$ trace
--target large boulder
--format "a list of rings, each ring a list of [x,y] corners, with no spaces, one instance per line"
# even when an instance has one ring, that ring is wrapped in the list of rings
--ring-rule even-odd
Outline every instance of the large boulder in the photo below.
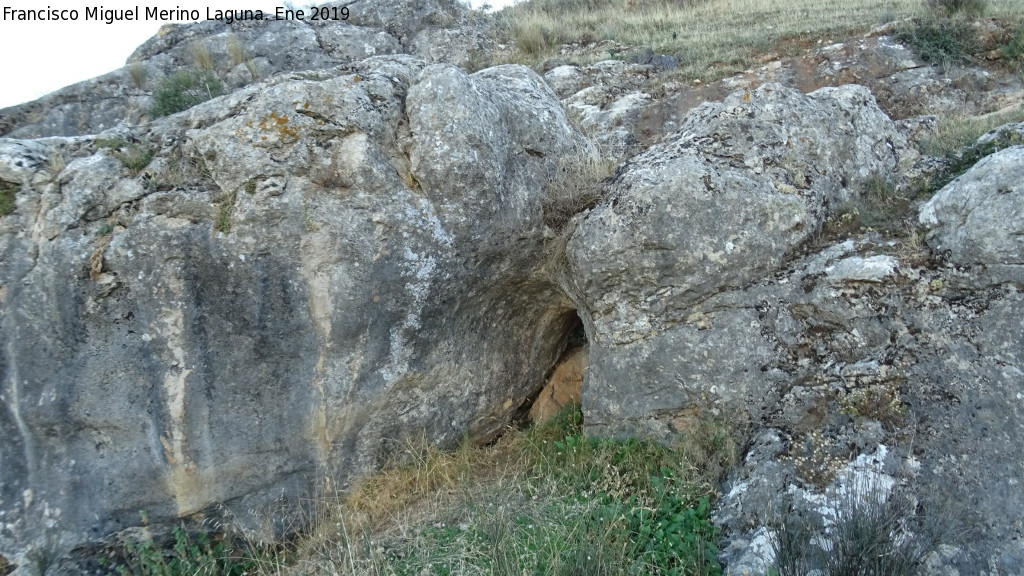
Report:
[[[807,95],[776,85],[767,85],[754,91],[738,91],[721,103],[708,103],[693,110],[677,133],[626,163],[612,186],[610,201],[579,219],[567,247],[572,283],[565,288],[577,299],[591,342],[591,365],[583,397],[588,429],[595,433],[623,433],[645,429],[665,433],[655,420],[670,421],[674,412],[690,406],[696,397],[737,405],[758,405],[768,382],[758,369],[772,353],[755,332],[746,338],[744,328],[759,314],[754,306],[728,323],[714,323],[710,331],[693,314],[692,306],[719,292],[742,287],[777,271],[792,252],[819,230],[830,208],[861,193],[869,179],[899,180],[902,172],[918,155],[864,88],[856,86],[823,89]],[[750,363],[734,361],[731,350],[736,345],[757,355]]]
[[[928,240],[935,250],[948,254],[950,261],[958,265],[976,268],[970,283],[977,285],[995,284],[1009,282],[1024,286],[1024,164],[1024,146],[1017,145],[1000,150],[981,160],[964,174],[943,188],[920,209],[920,223],[931,229]]]
[[[470,76],[457,68],[396,56],[366,60],[356,73],[282,76],[151,124],[144,130],[112,132],[97,138],[0,141],[0,181],[15,192],[16,209],[0,219],[0,439],[0,555],[23,567],[27,558],[57,554],[138,523],[143,509],[154,526],[197,514],[229,514],[243,526],[269,535],[294,517],[267,511],[299,504],[325,475],[340,483],[380,465],[397,443],[419,435],[447,447],[467,436],[487,442],[540,387],[577,321],[570,301],[538,271],[545,239],[540,196],[559,158],[584,145],[543,80],[524,66],[502,66]],[[155,155],[144,169],[129,160],[142,148]]]

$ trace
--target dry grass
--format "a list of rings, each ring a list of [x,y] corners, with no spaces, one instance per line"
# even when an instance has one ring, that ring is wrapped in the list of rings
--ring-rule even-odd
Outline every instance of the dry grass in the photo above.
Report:
[[[851,0],[844,2],[822,2],[814,0],[681,0],[533,0],[502,10],[497,15],[509,43],[515,47],[519,61],[534,64],[556,54],[558,44],[611,40],[633,48],[648,47],[656,52],[678,55],[681,65],[680,74],[685,77],[713,80],[746,68],[772,52],[792,50],[866,31],[879,24],[904,18],[924,16],[929,10],[922,0]],[[990,0],[986,10],[987,16],[1018,21],[1022,19],[1019,0]]]
[[[616,163],[593,151],[584,151],[577,154],[565,157],[559,162],[558,169],[548,183],[542,205],[545,224],[555,231],[562,231],[574,215],[594,207],[606,197],[605,180],[611,176]]]
[[[930,138],[922,142],[922,152],[934,156],[949,156],[974,143],[981,136],[1005,124],[1019,122],[1024,122],[1024,105],[1019,105],[980,116],[948,116],[940,119],[937,132]]]
[[[145,89],[149,82],[149,71],[142,62],[132,62],[128,68],[128,74],[133,84],[140,89]]]
[[[215,63],[213,55],[208,46],[197,41],[191,44],[189,48],[190,56],[196,69],[209,72],[213,71],[215,67]]]
[[[617,442],[584,440],[580,435],[581,417],[577,407],[571,407],[550,423],[529,430],[509,429],[495,444],[481,448],[467,441],[455,452],[442,452],[422,441],[407,443],[380,472],[361,479],[347,491],[319,499],[313,529],[296,543],[286,574],[489,574],[497,576],[528,573],[581,574],[666,573],[661,566],[644,564],[641,557],[659,558],[637,547],[637,541],[625,536],[629,519],[665,508],[667,494],[673,506],[697,506],[700,499],[715,495],[723,460],[735,460],[735,441],[724,427],[709,421],[672,447],[636,440]],[[716,574],[711,565],[701,568],[702,559],[690,574]],[[711,528],[702,520],[692,525]]]

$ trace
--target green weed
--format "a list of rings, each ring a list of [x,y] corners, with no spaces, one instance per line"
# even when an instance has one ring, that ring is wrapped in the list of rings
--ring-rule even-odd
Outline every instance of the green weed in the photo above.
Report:
[[[223,85],[210,70],[183,70],[164,77],[153,94],[153,104],[150,110],[151,117],[156,118],[176,113],[223,94]]]
[[[230,551],[222,538],[213,538],[209,535],[202,533],[191,535],[180,525],[173,529],[173,543],[168,549],[157,545],[152,538],[124,543],[123,550],[117,551],[122,560],[115,567],[118,576],[241,576],[249,573],[256,563],[256,559],[245,554]]]
[[[966,64],[970,62],[979,45],[975,30],[970,23],[960,19],[915,19],[911,25],[902,27],[897,34],[897,38],[904,43],[926,63],[947,66],[951,64]]]
[[[0,217],[11,214],[16,208],[16,193],[19,187],[19,186],[13,183],[1,180],[0,181]]]
[[[102,138],[95,141],[96,147],[111,150],[111,155],[118,160],[123,166],[129,170],[130,174],[134,177],[147,167],[152,160],[153,154],[149,148],[141,144],[128,141],[122,138],[106,139]]]

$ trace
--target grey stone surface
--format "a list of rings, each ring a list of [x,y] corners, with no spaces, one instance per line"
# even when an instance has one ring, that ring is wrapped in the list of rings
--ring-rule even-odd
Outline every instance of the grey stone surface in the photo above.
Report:
[[[769,85],[752,92],[738,91],[721,103],[708,103],[692,111],[677,133],[627,163],[612,188],[613,201],[599,207],[581,220],[568,245],[569,264],[578,296],[591,319],[595,345],[619,345],[654,336],[685,318],[691,305],[725,288],[739,287],[778,269],[786,255],[820,227],[829,207],[860,193],[863,182],[872,177],[899,177],[901,168],[918,156],[862,87],[845,86],[804,95],[777,85]]]
[[[358,73],[311,80],[298,75],[274,78],[128,134],[156,154],[150,166],[134,176],[107,150],[84,137],[62,166],[49,162],[57,145],[79,140],[0,140],[0,179],[19,184],[17,210],[0,220],[0,378],[3,403],[0,413],[0,553],[18,565],[34,553],[60,553],[138,523],[141,509],[155,526],[194,514],[230,514],[241,526],[267,536],[288,524],[324,473],[342,483],[379,465],[402,439],[421,435],[444,447],[469,437],[486,441],[502,428],[558,358],[574,315],[571,303],[538,271],[544,239],[539,197],[559,158],[582,144],[549,88],[527,68],[508,65],[471,76],[453,66],[429,66],[409,57],[377,57]]]
[[[380,465],[403,439],[421,435],[438,445],[491,440],[540,386],[580,317],[590,343],[583,402],[588,434],[674,439],[705,417],[732,424],[743,433],[743,450],[714,512],[729,573],[766,570],[773,506],[826,525],[851,487],[868,481],[886,495],[911,494],[925,515],[945,499],[967,503],[964,537],[951,539],[926,561],[929,574],[1016,574],[1024,571],[1020,458],[1024,327],[1021,290],[1021,146],[1000,150],[942,190],[920,209],[928,246],[866,232],[821,241],[827,217],[879,178],[904,187],[946,165],[915,150],[937,127],[929,112],[990,110],[1019,100],[1020,79],[971,68],[946,71],[924,66],[882,30],[706,85],[663,79],[653,53],[638,53],[637,63],[572,64],[571,52],[546,62],[544,79],[520,66],[479,69],[494,57],[493,21],[450,0],[359,0],[348,23],[204,23],[166,27],[132,55],[130,66],[1,113],[0,150],[0,183],[16,207],[0,220],[0,554],[28,575],[30,567],[138,524],[143,509],[155,529],[185,517],[230,522],[264,538],[292,529],[320,478],[341,484]],[[544,194],[566,156],[596,149],[625,160],[601,186],[610,194],[557,231],[544,224]],[[153,89],[163,76],[194,65],[200,45],[232,93],[162,120],[145,122]],[[154,153],[143,170],[132,169],[121,159],[134,146]]]
[[[982,285],[1005,282],[1024,283],[1024,166],[1024,146],[1017,145],[998,151],[983,159],[964,174],[946,186],[920,208],[920,223],[932,229],[927,240],[935,250],[949,255],[950,261],[959,265],[976,267],[971,283]]]
[[[136,125],[147,120],[153,93],[162,78],[177,71],[207,66],[231,91],[282,72],[328,69],[378,55],[410,53],[430,63],[446,62],[466,67],[489,62],[493,44],[490,33],[491,19],[452,0],[376,0],[325,4],[334,8],[348,7],[351,17],[346,21],[275,20],[270,9],[265,14],[266,20],[238,20],[231,23],[214,20],[163,26],[156,35],[135,50],[124,67],[97,78],[75,84],[37,100],[0,110],[0,136],[11,138],[31,138],[93,134],[121,125]]]

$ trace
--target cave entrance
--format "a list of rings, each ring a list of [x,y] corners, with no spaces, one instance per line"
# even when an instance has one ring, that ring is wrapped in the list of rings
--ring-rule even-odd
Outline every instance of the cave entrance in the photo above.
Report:
[[[566,405],[580,402],[583,383],[589,357],[589,347],[583,322],[575,310],[570,310],[559,318],[555,329],[561,332],[559,343],[561,352],[552,367],[547,371],[543,383],[536,392],[529,397],[520,410],[520,415],[522,419],[536,423],[541,423],[551,419]]]

